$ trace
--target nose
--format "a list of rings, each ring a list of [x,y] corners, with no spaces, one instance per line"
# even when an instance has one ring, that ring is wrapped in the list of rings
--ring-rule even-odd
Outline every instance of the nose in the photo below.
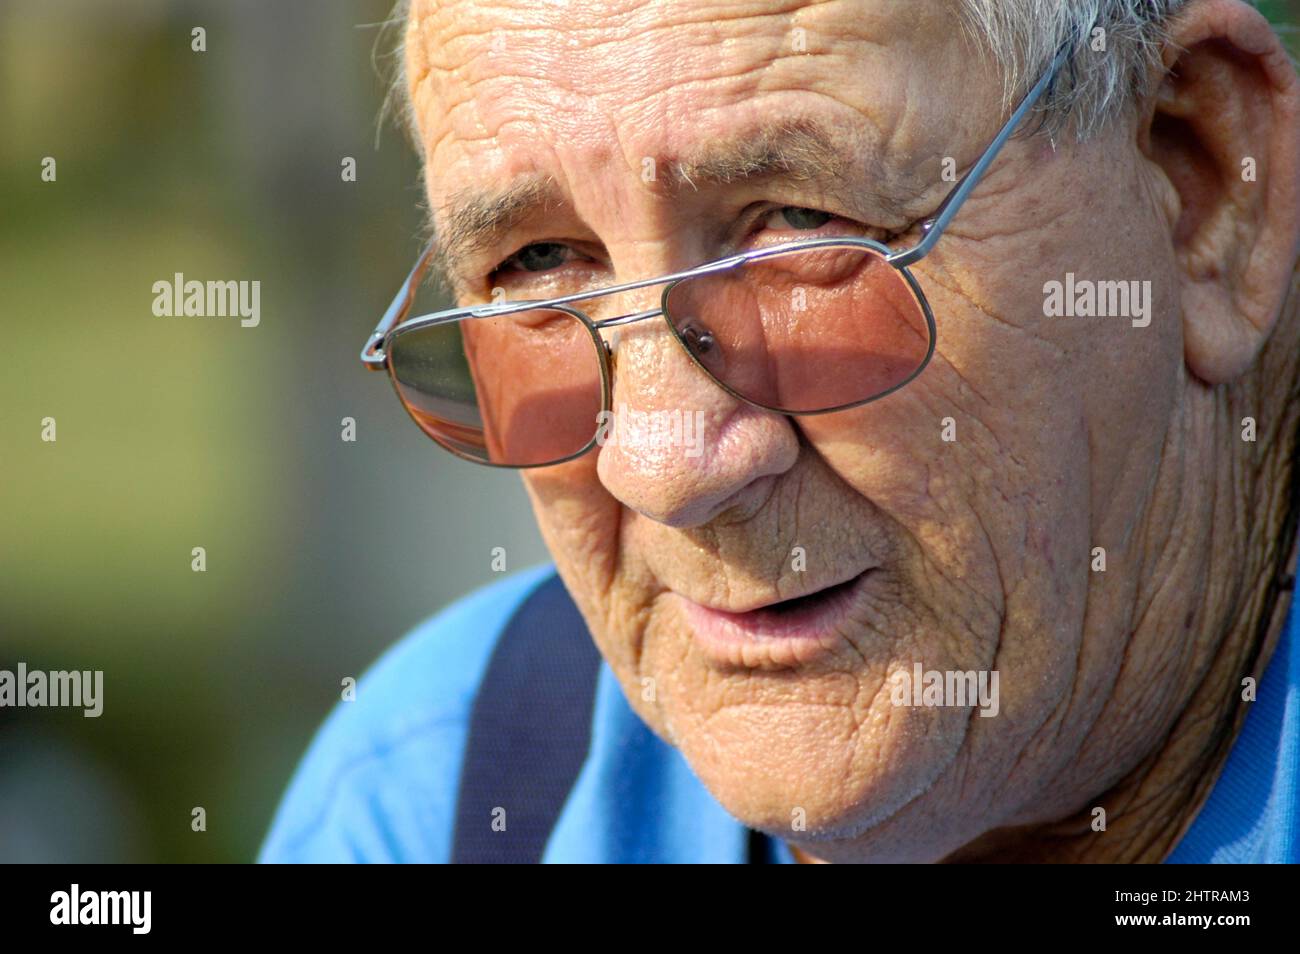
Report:
[[[757,408],[730,395],[691,360],[662,315],[605,330],[613,358],[613,409],[599,442],[597,472],[604,487],[625,506],[659,523],[678,528],[701,526],[730,510],[756,508],[771,485],[770,478],[792,469],[800,450],[794,425],[783,416]],[[616,314],[637,311],[627,307]]]

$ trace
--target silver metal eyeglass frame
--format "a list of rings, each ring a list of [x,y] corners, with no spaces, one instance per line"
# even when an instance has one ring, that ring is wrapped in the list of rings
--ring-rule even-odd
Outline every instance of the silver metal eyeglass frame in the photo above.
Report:
[[[664,304],[674,285],[680,281],[721,271],[769,257],[825,246],[858,246],[881,254],[885,262],[897,269],[915,293],[929,327],[930,341],[926,356],[913,373],[889,389],[858,402],[825,410],[789,411],[764,406],[736,392],[709,373],[715,383],[740,400],[763,409],[794,416],[807,416],[849,409],[885,397],[914,380],[928,364],[934,352],[937,332],[928,299],[908,267],[927,256],[1008,140],[1069,59],[1070,48],[1064,45],[973,166],[959,179],[931,216],[921,223],[923,238],[911,248],[895,250],[869,239],[850,237],[826,237],[788,242],[717,259],[690,269],[658,277],[592,289],[549,299],[518,300],[458,307],[406,319],[418,286],[435,254],[436,240],[429,242],[360,352],[360,359],[366,370],[389,370],[388,351],[394,335],[471,318],[495,317],[533,309],[551,308],[571,314],[585,324],[602,351],[603,404],[608,408],[610,393],[608,362],[610,347],[598,331],[665,315]],[[659,307],[596,321],[577,309],[564,307],[573,303],[662,284],[667,286],[662,294]],[[441,445],[452,453],[481,465],[523,469],[562,463],[587,453],[596,441],[592,442],[576,453],[556,461],[526,465],[494,464]],[[701,364],[670,320],[670,329],[697,365]]]

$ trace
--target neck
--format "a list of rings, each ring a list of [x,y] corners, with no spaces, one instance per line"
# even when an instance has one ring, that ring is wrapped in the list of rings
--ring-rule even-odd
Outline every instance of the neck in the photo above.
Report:
[[[1160,745],[1094,803],[1106,809],[1108,837],[1097,837],[1090,825],[1080,831],[1077,820],[1053,827],[1032,851],[1042,860],[1143,863],[1160,863],[1175,849],[1206,802],[1257,694],[1257,688],[1285,624],[1291,600],[1276,552],[1257,552],[1244,579],[1233,580],[1237,593],[1225,601],[1228,608],[1217,611],[1208,605],[1216,580],[1231,579],[1231,568],[1218,559],[1203,591],[1207,594],[1201,609],[1215,638],[1198,640],[1196,655],[1209,663],[1197,680],[1187,704]],[[1296,538],[1292,521],[1290,539]]]

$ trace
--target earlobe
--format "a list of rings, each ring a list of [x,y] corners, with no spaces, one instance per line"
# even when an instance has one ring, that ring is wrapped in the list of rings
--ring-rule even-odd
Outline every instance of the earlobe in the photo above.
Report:
[[[1141,132],[1140,144],[1177,192],[1177,220],[1171,234],[1178,265],[1186,364],[1195,375],[1211,385],[1233,381],[1248,370],[1277,322],[1300,253],[1300,82],[1274,31],[1258,12],[1240,0],[1205,0],[1191,5],[1173,24],[1164,60],[1169,72],[1149,107],[1150,121]]]

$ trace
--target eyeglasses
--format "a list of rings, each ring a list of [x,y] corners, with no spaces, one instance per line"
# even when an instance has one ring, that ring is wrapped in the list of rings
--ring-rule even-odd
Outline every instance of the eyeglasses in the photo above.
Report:
[[[722,258],[682,272],[540,300],[512,301],[455,308],[406,320],[419,284],[436,251],[428,245],[360,353],[365,368],[388,371],[400,401],[424,433],[453,454],[479,464],[511,468],[545,467],[574,459],[596,446],[611,412],[611,350],[600,331],[662,316],[690,359],[724,390],[750,405],[788,415],[812,415],[844,410],[883,398],[918,377],[935,353],[936,327],[929,303],[909,266],[927,255],[998,153],[1069,57],[1064,47],[981,156],[922,225],[923,238],[913,247],[898,251],[863,237],[816,238],[780,244]],[[598,321],[570,306],[574,303],[663,284],[659,307]]]

